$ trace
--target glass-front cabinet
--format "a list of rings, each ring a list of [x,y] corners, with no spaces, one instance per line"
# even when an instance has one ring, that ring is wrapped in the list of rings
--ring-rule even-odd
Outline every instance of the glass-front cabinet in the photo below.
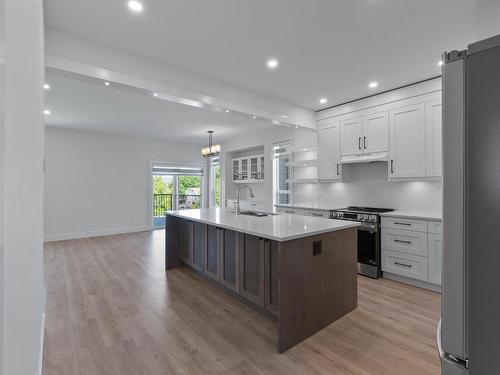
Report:
[[[232,168],[233,182],[240,183],[259,182],[263,182],[264,178],[264,171],[265,159],[264,155],[254,155],[250,156],[232,159]]]

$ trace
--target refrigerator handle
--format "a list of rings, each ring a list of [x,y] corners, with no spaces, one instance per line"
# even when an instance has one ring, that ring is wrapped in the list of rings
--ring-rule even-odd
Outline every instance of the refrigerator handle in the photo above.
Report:
[[[442,348],[441,333],[441,319],[440,319],[437,326],[437,334],[436,332],[437,339],[437,343],[439,355],[442,360],[444,356],[444,352]]]

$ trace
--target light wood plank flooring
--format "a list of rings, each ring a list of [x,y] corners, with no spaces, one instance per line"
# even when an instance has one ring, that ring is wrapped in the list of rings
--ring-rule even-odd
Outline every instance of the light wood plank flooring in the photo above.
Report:
[[[45,266],[48,295],[44,349],[43,375],[166,374],[395,374],[440,374],[435,335],[440,305],[439,294],[386,280],[373,280],[359,276],[359,308],[281,356],[276,351],[276,324],[185,268],[164,272],[164,231],[141,233],[48,243],[45,250]]]

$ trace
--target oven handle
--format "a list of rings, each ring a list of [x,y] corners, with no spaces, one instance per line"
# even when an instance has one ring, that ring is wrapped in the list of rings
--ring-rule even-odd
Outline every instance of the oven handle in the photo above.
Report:
[[[377,230],[377,225],[366,225],[362,224],[362,225],[358,227],[358,231],[359,230],[367,231],[371,233],[375,233]]]

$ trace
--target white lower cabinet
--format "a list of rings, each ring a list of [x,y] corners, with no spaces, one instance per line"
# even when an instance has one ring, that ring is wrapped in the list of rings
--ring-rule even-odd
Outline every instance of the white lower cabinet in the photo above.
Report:
[[[264,202],[240,200],[240,209],[255,210],[263,210],[265,209]],[[226,202],[226,206],[229,208],[236,208],[237,204],[237,200],[235,199],[227,199]]]
[[[276,208],[276,212],[280,213],[284,213],[300,215],[305,215],[305,210],[303,209],[298,208],[286,207],[277,206]]]
[[[276,206],[276,212],[279,213],[285,213],[299,215],[315,217],[320,218],[325,218],[329,219],[330,215],[329,211],[320,210],[316,209],[296,208],[289,207],[283,206]]]
[[[382,248],[389,250],[396,251],[418,256],[427,256],[427,233],[396,229],[385,228],[382,232]]]
[[[441,285],[442,260],[442,223],[439,221],[424,220],[394,217],[384,217],[382,220],[381,241],[382,263],[382,269],[384,272],[437,285]]]
[[[321,218],[329,218],[330,216],[329,212],[328,211],[310,210],[305,210],[304,213],[304,215],[309,216]]]
[[[403,253],[385,250],[387,251],[383,251],[382,260],[382,268],[384,271],[414,279],[424,281],[428,281],[428,257],[415,256]]]

